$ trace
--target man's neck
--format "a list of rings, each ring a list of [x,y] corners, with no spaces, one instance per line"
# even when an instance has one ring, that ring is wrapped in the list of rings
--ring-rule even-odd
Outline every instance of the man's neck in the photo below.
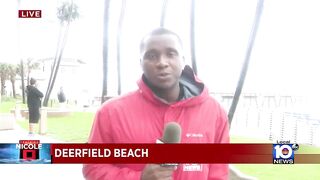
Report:
[[[152,89],[157,96],[164,100],[168,103],[172,103],[178,101],[180,96],[180,87],[178,83],[176,86],[171,88],[172,89],[164,90],[156,89]]]
[[[147,79],[143,76],[143,80],[146,84],[153,92],[156,96],[163,100],[164,102],[169,104],[175,102],[179,100],[181,95],[181,91],[180,93],[181,88],[179,84],[179,83],[175,86],[169,89],[163,90],[165,89],[160,89],[156,87],[149,83]]]

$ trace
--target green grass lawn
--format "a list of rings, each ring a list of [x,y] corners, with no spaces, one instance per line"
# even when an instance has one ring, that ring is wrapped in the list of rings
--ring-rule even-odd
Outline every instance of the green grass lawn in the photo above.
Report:
[[[0,109],[0,113],[10,113],[10,110],[14,109],[16,105],[17,102],[21,102],[22,101],[18,99],[14,99],[9,97],[3,97],[1,98]],[[25,105],[24,105],[25,107],[27,106]]]
[[[47,133],[46,135],[56,139],[68,142],[78,142],[82,143],[87,142],[88,136],[89,135],[94,117],[94,113],[92,112],[73,112],[71,115],[63,117],[49,117],[47,120]],[[26,120],[22,121],[18,121],[17,123],[22,127],[25,129],[28,129],[28,122],[29,121]]]
[[[293,180],[319,180],[320,178],[320,164],[298,164],[288,165],[274,164],[276,165],[270,164],[253,164],[243,165],[245,164],[240,165],[236,164],[235,166],[242,172],[248,175],[255,177],[260,180]]]
[[[316,180],[320,179],[320,164],[295,164],[291,165],[271,164],[234,164],[238,169],[245,174],[258,178],[260,180],[276,180],[280,179],[287,180]],[[232,137],[230,142],[237,143],[273,143],[269,141],[243,137]],[[294,153],[301,154],[301,153],[308,154],[320,154],[320,147],[315,147],[308,145],[300,145],[299,150]]]
[[[63,117],[48,117],[47,126],[47,136],[60,140],[68,142],[86,142],[88,138],[89,132],[90,132],[95,112],[73,112],[71,115]],[[2,97],[0,105],[0,113],[10,113],[10,110],[14,109],[18,103],[21,109],[27,109],[27,105],[21,103],[21,99],[15,99],[8,97]],[[24,120],[16,122],[25,129],[28,130],[28,120]],[[55,103],[49,104],[54,107],[58,107],[57,102],[51,101]],[[72,104],[68,104],[67,108],[73,105]]]

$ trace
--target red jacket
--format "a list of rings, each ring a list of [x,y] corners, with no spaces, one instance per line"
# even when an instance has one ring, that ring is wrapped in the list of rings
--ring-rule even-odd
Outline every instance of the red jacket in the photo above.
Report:
[[[138,81],[139,89],[124,96],[107,101],[97,113],[95,119],[89,139],[89,143],[155,143],[157,139],[162,138],[164,126],[167,122],[174,121],[178,122],[182,127],[181,143],[229,143],[229,128],[226,114],[217,101],[210,97],[207,88],[204,87],[200,95],[185,99],[172,104],[167,104],[157,98],[143,80]],[[84,166],[83,171],[84,176],[88,179],[139,179],[145,164],[123,164],[119,165],[103,164],[89,164]],[[228,164],[195,164],[202,171],[183,171],[187,168],[188,164],[181,164],[173,175],[175,179],[189,180],[220,179],[228,179]]]

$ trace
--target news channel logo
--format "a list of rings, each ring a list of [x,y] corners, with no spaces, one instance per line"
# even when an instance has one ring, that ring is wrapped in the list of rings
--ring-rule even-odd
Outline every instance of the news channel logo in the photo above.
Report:
[[[0,164],[47,164],[51,163],[50,144],[43,144],[38,140],[20,140],[19,143],[6,143],[0,144]]]
[[[294,164],[294,151],[296,151],[299,149],[299,145],[297,144],[283,144],[279,143],[281,144],[273,144],[273,164]]]

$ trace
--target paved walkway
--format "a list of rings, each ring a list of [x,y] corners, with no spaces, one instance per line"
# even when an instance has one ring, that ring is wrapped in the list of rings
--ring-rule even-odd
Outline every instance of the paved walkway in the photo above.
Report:
[[[23,178],[25,180],[41,180],[46,179],[53,180],[62,179],[83,180],[82,169],[82,164],[0,164],[0,168],[1,172],[0,179],[6,180],[13,179],[19,179]],[[63,142],[46,136],[42,136],[37,134],[33,136],[29,136],[27,131],[15,124],[14,129],[8,130],[0,130],[0,143],[16,143],[20,140],[24,140],[31,139],[40,140],[41,143],[63,143]]]
[[[60,141],[46,136],[38,135],[40,134],[35,134],[32,136],[29,135],[27,131],[21,128],[20,126],[16,125],[15,124],[14,129],[6,130],[0,130],[0,143],[18,143],[20,139],[21,140],[27,140],[29,139],[40,140],[41,143],[63,143],[63,141]]]

